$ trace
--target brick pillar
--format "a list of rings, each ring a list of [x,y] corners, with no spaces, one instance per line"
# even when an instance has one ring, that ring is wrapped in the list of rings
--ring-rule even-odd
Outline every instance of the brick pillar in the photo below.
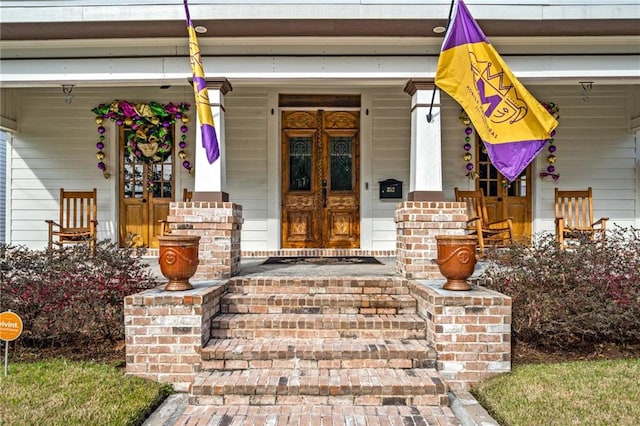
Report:
[[[410,282],[409,287],[412,295],[416,296],[420,315],[427,319],[427,341],[436,348],[437,356],[437,368],[442,377],[452,389],[468,389],[475,384],[489,377],[511,371],[511,332],[512,302],[509,296],[475,285],[471,291],[450,291],[442,289],[443,281],[432,281]]]
[[[189,386],[202,367],[201,349],[207,342],[211,334],[211,318],[219,312],[221,295],[226,291],[226,283],[194,283],[194,289],[180,292],[167,292],[160,287],[125,297],[124,304],[125,341],[126,345],[126,373],[158,382],[171,383],[176,391],[188,391]]]
[[[431,261],[437,257],[437,250],[435,236],[443,234],[454,235],[463,235],[467,219],[466,204],[457,202],[423,201],[409,201],[398,204],[395,212],[396,232],[396,271],[403,276],[410,279],[436,279],[443,278],[436,264]]]
[[[173,233],[178,234],[197,235],[201,236],[199,250],[199,266],[192,280],[208,280],[229,278],[238,274],[240,269],[241,251],[242,206],[231,202],[172,202],[170,206],[170,212],[167,218]]]

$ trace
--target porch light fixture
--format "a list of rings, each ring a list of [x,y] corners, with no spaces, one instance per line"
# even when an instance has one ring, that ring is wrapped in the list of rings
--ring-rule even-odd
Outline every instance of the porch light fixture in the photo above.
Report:
[[[195,32],[200,34],[204,34],[209,30],[206,27],[202,26],[195,26],[194,28]]]
[[[65,101],[66,104],[71,104],[74,97],[72,93],[74,86],[75,85],[62,85],[62,91],[65,96],[66,96]]]
[[[582,81],[578,83],[581,85],[582,90],[581,94],[583,101],[588,101],[589,99],[589,93],[591,92],[593,85],[594,81]]]
[[[440,34],[445,32],[446,30],[447,29],[443,26],[437,26],[432,29],[432,31],[436,34]]]

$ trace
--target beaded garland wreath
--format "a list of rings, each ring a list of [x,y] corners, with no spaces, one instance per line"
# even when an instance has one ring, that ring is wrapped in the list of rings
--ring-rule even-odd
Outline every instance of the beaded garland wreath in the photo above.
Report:
[[[98,139],[96,156],[98,160],[97,167],[102,171],[105,178],[109,178],[110,174],[104,161],[106,155],[103,150],[105,146],[105,133],[104,120],[111,120],[119,127],[124,125],[132,130],[126,134],[126,148],[129,154],[137,157],[141,162],[154,163],[162,161],[171,154],[174,142],[171,138],[170,127],[179,119],[182,123],[180,130],[181,134],[180,139],[178,157],[183,160],[182,166],[191,173],[193,167],[186,157],[187,137],[189,118],[187,114],[190,108],[189,103],[175,103],[162,104],[155,102],[133,104],[127,101],[115,100],[109,104],[101,104],[91,110],[96,116],[95,121],[97,126]]]

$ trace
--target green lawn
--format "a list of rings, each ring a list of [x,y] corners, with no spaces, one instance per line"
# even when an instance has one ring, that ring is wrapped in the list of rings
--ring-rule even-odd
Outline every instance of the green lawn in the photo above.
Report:
[[[502,426],[571,425],[609,426],[636,425],[640,424],[640,359],[585,361],[552,364],[534,364],[518,366],[510,373],[490,379],[471,391],[473,394]]]
[[[139,425],[146,418],[150,411],[172,392],[169,386],[131,377],[125,377],[123,370],[104,364],[81,362],[74,362],[61,359],[34,363],[9,363],[9,376],[4,377],[4,362],[0,378],[0,425]]]

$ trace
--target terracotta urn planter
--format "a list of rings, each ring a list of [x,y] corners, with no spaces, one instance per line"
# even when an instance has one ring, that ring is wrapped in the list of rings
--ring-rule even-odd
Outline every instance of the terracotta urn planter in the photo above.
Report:
[[[477,237],[469,235],[439,235],[435,237],[437,242],[437,259],[435,260],[441,273],[447,280],[442,289],[460,291],[470,290],[471,286],[467,280],[473,273],[477,262],[476,255],[476,249]]]
[[[188,290],[193,288],[189,280],[195,273],[199,263],[198,252],[200,236],[194,235],[165,235],[163,236],[158,236],[159,244],[159,263],[162,274],[169,280],[164,289],[168,291],[179,291]]]

